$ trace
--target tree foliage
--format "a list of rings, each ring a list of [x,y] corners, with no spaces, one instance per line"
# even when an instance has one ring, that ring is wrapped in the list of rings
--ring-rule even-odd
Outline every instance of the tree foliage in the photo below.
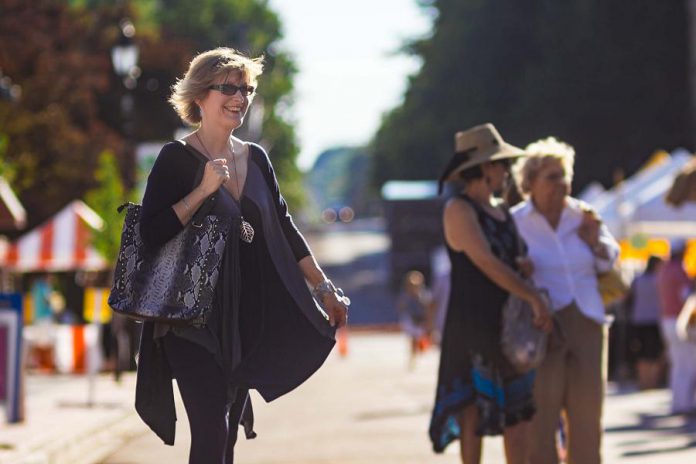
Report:
[[[106,145],[118,151],[121,143],[119,135],[100,120],[97,98],[100,93],[108,91],[111,71],[108,54],[103,53],[109,42],[107,25],[111,19],[106,15],[98,16],[72,11],[61,2],[29,0],[23,2],[7,0],[0,0],[0,69],[22,87],[22,98],[17,102],[0,101],[0,131],[8,136],[7,158],[16,168],[15,186],[29,215],[30,226],[43,220],[73,199],[78,198],[91,186],[96,156]]]
[[[115,263],[119,249],[122,226],[125,215],[118,212],[118,207],[126,201],[128,196],[125,191],[118,164],[112,152],[105,150],[100,154],[95,175],[96,187],[88,192],[85,199],[87,204],[99,214],[104,221],[105,227],[100,231],[93,232],[92,243],[105,259],[111,263]]]
[[[96,186],[95,175],[99,155],[107,149],[113,153],[127,186],[133,186],[132,149],[139,141],[170,140],[181,123],[167,102],[171,87],[197,52],[218,46],[229,46],[254,55],[264,54],[267,58],[266,71],[260,82],[260,96],[254,104],[261,131],[242,127],[238,135],[261,143],[269,148],[286,195],[295,206],[301,201],[300,174],[295,164],[298,149],[293,126],[276,112],[279,103],[287,104],[295,68],[290,56],[276,50],[276,43],[281,37],[280,21],[263,0],[205,0],[194,2],[179,0],[135,0],[128,2],[101,0],[0,0],[0,70],[22,87],[22,98],[16,102],[0,101],[0,132],[7,135],[6,161],[16,169],[14,185],[29,214],[30,227],[42,221],[73,199],[81,197]],[[133,120],[123,120],[121,103],[125,88],[112,69],[110,50],[119,38],[119,20],[129,16],[137,26],[135,40],[139,47],[141,75],[133,92],[134,102]]]
[[[539,0],[520,2],[513,0],[433,0],[424,4],[438,12],[431,37],[408,44],[407,49],[422,59],[423,67],[410,79],[404,102],[386,115],[373,141],[373,181],[378,186],[389,179],[413,179],[436,178],[453,151],[453,136],[455,132],[483,122],[493,122],[507,141],[520,146],[552,134],[575,146],[577,152],[575,187],[580,188],[593,179],[610,185],[614,169],[622,167],[629,175],[657,148],[690,147],[687,58],[687,17],[684,1],[658,2],[627,0],[577,0],[562,2]]]

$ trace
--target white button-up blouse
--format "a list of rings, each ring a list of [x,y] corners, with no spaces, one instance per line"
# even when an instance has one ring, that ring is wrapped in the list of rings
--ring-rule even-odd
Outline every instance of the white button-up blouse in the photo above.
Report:
[[[511,211],[521,235],[529,246],[529,256],[534,265],[533,281],[537,286],[548,290],[552,308],[556,310],[563,308],[574,301],[583,314],[601,324],[609,322],[605,315],[605,308],[598,290],[597,273],[609,271],[619,254],[619,246],[604,224],[600,230],[600,241],[608,250],[609,260],[596,257],[590,248],[577,234],[583,218],[583,209],[588,207],[579,200],[568,197],[566,206],[563,211],[558,227],[555,231],[543,216],[535,209],[530,199],[515,206]]]

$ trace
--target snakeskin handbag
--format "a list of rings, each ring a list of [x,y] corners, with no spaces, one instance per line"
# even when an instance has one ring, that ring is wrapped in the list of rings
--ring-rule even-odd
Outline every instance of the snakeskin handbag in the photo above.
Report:
[[[118,209],[126,208],[127,212],[122,232],[120,249],[115,270],[114,280],[108,302],[114,311],[137,320],[148,320],[179,324],[204,325],[211,307],[227,237],[231,226],[232,218],[207,215],[200,220],[195,219],[177,235],[155,252],[149,251],[143,244],[139,229],[140,205],[129,203]]]
[[[115,312],[136,320],[165,322],[170,324],[201,326],[205,324],[213,302],[214,293],[227,238],[236,219],[208,214],[213,208],[218,194],[213,194],[205,200],[188,225],[173,238],[157,250],[149,250],[142,241],[139,228],[141,205],[127,203],[119,207],[119,212],[126,208],[126,216],[122,231],[120,248],[114,273],[114,279],[108,303]],[[202,168],[197,177],[202,177]]]

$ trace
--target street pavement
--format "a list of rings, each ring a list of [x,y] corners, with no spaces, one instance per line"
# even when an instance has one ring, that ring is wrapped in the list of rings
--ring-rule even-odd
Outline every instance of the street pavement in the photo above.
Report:
[[[357,332],[348,337],[348,356],[342,357],[335,351],[316,375],[296,390],[268,405],[254,395],[257,440],[245,440],[241,431],[236,462],[248,464],[414,464],[419,463],[450,464],[459,463],[457,444],[453,444],[443,455],[433,455],[426,435],[436,378],[438,352],[433,348],[419,358],[413,371],[407,368],[407,340],[402,334],[385,332]],[[83,377],[33,375],[28,378],[26,423],[17,425],[0,425],[0,464],[92,464],[186,464],[189,441],[185,412],[179,398],[176,446],[164,446],[133,412],[134,377],[130,373],[118,385],[106,374],[96,380],[94,406],[87,406],[87,379]],[[685,464],[696,462],[696,419],[667,415],[669,394],[665,389],[639,392],[612,386],[606,400],[604,454],[606,463]],[[484,442],[484,464],[504,463],[500,438],[487,438]]]
[[[397,332],[352,330],[348,337],[347,356],[342,357],[335,350],[318,373],[296,390],[268,405],[257,395],[253,396],[258,439],[246,441],[240,431],[236,462],[247,464],[417,464],[430,463],[452,464],[460,462],[457,443],[450,446],[442,456],[431,453],[427,430],[436,380],[438,352],[433,348],[419,358],[413,370],[407,368],[408,340]],[[189,441],[185,410],[178,397],[177,441],[174,447],[165,446],[139,419],[133,410],[135,379],[130,373],[117,385],[108,374],[94,379],[91,405],[88,378],[79,376],[30,375],[26,380],[26,422],[15,425],[0,424],[0,464],[186,464]],[[696,419],[667,415],[669,394],[664,390],[637,392],[611,385],[605,405],[604,425],[605,431],[604,449],[605,463],[686,464],[696,462]],[[352,297],[351,321],[377,321],[386,323],[395,321],[392,298],[386,288],[387,242],[379,231],[349,229],[329,235],[309,237],[311,244],[327,271]],[[484,464],[504,463],[501,438],[487,438],[484,442]]]

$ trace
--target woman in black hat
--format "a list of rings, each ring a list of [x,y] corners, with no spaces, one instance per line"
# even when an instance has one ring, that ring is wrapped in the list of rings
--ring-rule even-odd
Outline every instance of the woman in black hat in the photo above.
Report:
[[[445,241],[452,264],[450,300],[443,335],[436,400],[429,431],[434,450],[439,453],[452,441],[460,439],[462,462],[480,463],[482,435],[504,435],[507,463],[527,463],[526,435],[528,421],[535,412],[532,396],[534,372],[519,375],[505,358],[500,348],[501,310],[510,293],[517,295],[530,303],[534,311],[536,324],[548,332],[552,325],[547,304],[541,294],[521,277],[520,272],[532,273],[529,261],[520,259],[518,247],[520,243],[512,217],[494,194],[502,189],[509,175],[510,161],[525,154],[522,150],[505,143],[492,124],[486,124],[455,134],[456,153],[440,178],[441,190],[444,182],[454,182],[461,188],[446,204],[444,214]]]

